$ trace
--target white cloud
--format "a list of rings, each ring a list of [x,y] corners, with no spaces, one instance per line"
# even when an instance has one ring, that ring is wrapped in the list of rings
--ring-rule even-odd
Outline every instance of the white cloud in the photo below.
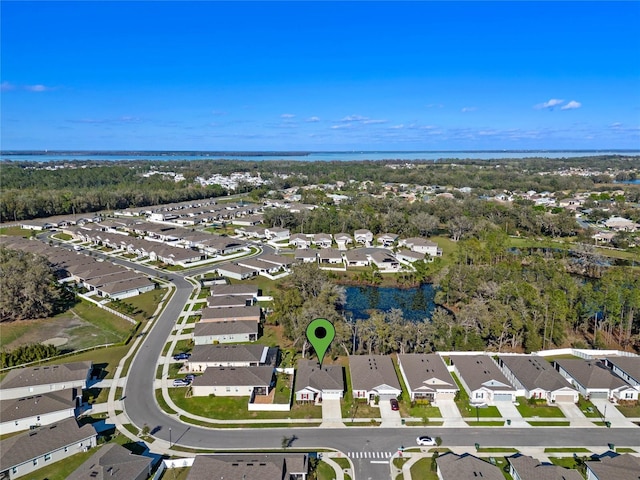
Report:
[[[294,118],[295,116],[295,114],[285,113],[281,115],[281,118],[287,119]]]
[[[366,119],[368,120],[363,120],[363,122],[362,123],[367,125],[370,124],[380,124],[388,122],[386,120],[378,119]]]
[[[460,111],[464,113],[476,111],[478,109],[475,107],[463,107]]]
[[[573,100],[572,100],[567,103],[567,104],[562,106],[561,109],[562,110],[567,110],[580,108],[582,105],[581,103]]]
[[[391,129],[402,129],[404,128],[404,124],[397,124],[399,125],[395,125],[388,127]]]
[[[557,106],[563,103],[565,101],[561,99],[550,99],[549,101],[539,104],[535,105],[534,108],[539,109],[546,109],[544,108],[552,109]]]
[[[314,116],[307,118],[306,122],[319,122],[320,120],[320,118],[316,116]]]
[[[358,115],[349,115],[345,117],[340,121],[347,122],[358,121],[362,121],[369,120],[369,117],[366,117]]]
[[[43,92],[53,90],[53,87],[49,87],[41,84],[37,84],[33,85],[26,85],[24,88],[29,91],[34,92]]]
[[[1,91],[5,91],[14,90],[16,86],[7,81],[5,81],[0,84],[0,89]]]

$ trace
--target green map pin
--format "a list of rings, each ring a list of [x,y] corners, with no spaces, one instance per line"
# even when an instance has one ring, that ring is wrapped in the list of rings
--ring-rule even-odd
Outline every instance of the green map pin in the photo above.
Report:
[[[310,322],[306,330],[306,337],[313,347],[318,357],[320,365],[321,367],[326,352],[335,336],[335,327],[331,322],[323,318],[317,318]]]

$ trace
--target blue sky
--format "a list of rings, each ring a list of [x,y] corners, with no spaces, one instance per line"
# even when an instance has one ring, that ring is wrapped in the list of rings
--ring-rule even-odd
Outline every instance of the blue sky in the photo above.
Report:
[[[224,2],[110,1],[35,2],[1,1],[1,149],[286,150],[627,149],[640,149],[640,2],[336,2]]]

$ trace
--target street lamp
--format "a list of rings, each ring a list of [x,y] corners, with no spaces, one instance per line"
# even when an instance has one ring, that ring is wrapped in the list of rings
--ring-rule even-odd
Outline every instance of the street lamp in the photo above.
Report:
[[[172,431],[170,426],[169,428],[169,448],[171,448],[172,443],[172,439],[171,435]]]

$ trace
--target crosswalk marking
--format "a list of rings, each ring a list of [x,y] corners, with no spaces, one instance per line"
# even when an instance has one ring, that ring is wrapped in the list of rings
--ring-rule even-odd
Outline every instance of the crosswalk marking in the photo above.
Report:
[[[373,459],[377,458],[384,459],[388,459],[393,456],[393,452],[370,452],[366,451],[364,452],[348,452],[347,457],[355,459]]]

